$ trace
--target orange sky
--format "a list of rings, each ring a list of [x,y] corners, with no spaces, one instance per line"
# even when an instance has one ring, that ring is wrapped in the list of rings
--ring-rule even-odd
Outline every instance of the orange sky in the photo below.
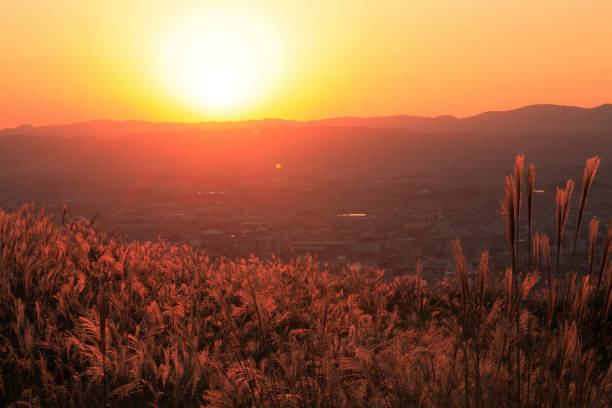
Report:
[[[101,118],[164,121],[197,121],[273,117],[305,119],[351,115],[368,116],[406,113],[418,115],[451,114],[465,116],[492,109],[507,109],[534,103],[553,103],[592,107],[612,100],[612,2],[608,0],[497,0],[451,0],[253,1],[162,1],[2,0],[0,19],[0,127],[65,123]],[[216,58],[224,59],[221,65],[210,68],[207,64]]]

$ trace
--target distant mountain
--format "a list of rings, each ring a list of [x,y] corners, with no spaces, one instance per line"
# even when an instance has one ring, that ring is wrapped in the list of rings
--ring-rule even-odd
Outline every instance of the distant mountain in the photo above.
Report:
[[[113,137],[129,134],[149,133],[162,133],[192,130],[223,130],[253,128],[292,127],[351,127],[374,128],[399,128],[428,133],[522,134],[545,133],[599,133],[612,132],[612,104],[606,104],[593,108],[541,104],[527,106],[513,110],[485,112],[472,117],[458,118],[449,115],[434,117],[424,117],[404,115],[373,117],[364,118],[358,117],[343,117],[309,121],[297,121],[278,119],[249,120],[245,121],[181,123],[162,122],[97,120],[73,124],[33,127],[28,125],[0,130],[0,136],[18,136]]]
[[[598,133],[612,132],[612,104],[605,104],[591,109],[567,106],[540,104],[542,105],[532,105],[509,111],[495,111],[487,112],[471,117],[459,120],[459,126],[456,130],[467,132],[490,133]]]

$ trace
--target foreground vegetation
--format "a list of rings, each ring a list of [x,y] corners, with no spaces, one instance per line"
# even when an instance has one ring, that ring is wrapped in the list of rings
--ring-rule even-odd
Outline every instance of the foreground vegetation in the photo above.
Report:
[[[58,222],[29,206],[11,214],[0,212],[0,406],[94,406],[337,407],[574,406],[609,407],[612,402],[612,366],[611,323],[612,269],[608,262],[612,243],[612,228],[600,247],[596,243],[598,222],[595,218],[589,225],[589,270],[573,272],[574,255],[559,256],[574,182],[558,190],[555,215],[557,228],[552,255],[547,235],[531,231],[532,190],[536,171],[531,166],[523,178],[523,158],[517,157],[514,174],[506,180],[506,196],[502,204],[511,257],[507,271],[489,271],[487,252],[483,253],[478,271],[468,270],[459,241],[449,243],[455,263],[455,278],[429,286],[421,277],[420,263],[415,276],[402,276],[388,283],[377,270],[352,267],[333,273],[306,257],[286,262],[277,259],[211,260],[198,250],[163,243],[127,244],[85,222]],[[587,162],[574,239],[579,239],[580,226],[587,195],[599,161],[594,159]],[[519,223],[527,223],[529,249],[519,248]],[[521,218],[522,195],[526,195],[525,215]]]

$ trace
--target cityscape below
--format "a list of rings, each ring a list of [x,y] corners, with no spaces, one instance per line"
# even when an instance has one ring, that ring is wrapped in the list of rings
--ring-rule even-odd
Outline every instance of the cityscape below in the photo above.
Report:
[[[309,124],[277,127],[256,122],[263,127],[222,130],[187,130],[109,137],[57,137],[39,134],[42,128],[21,128],[22,135],[10,134],[0,140],[4,162],[0,183],[0,206],[9,211],[32,201],[60,220],[65,207],[68,219],[85,218],[126,240],[153,241],[160,239],[201,249],[210,257],[288,256],[309,254],[327,265],[361,264],[382,269],[388,277],[414,272],[417,260],[421,260],[426,278],[433,281],[453,270],[447,243],[459,237],[472,268],[476,267],[483,250],[489,250],[491,262],[502,270],[510,260],[500,209],[505,171],[520,147],[537,166],[534,196],[534,218],[541,221],[533,229],[555,236],[553,205],[557,188],[571,177],[579,184],[584,161],[595,151],[612,151],[606,135],[592,131],[589,135],[551,134],[512,136],[484,133],[454,133],[420,134],[412,130],[380,126],[385,120],[378,119],[377,127],[313,127]],[[612,168],[604,153],[599,177],[595,181],[584,219],[597,214],[605,220],[612,215]],[[92,132],[93,123],[63,128],[64,132]],[[134,154],[121,153],[146,139],[155,141]],[[560,141],[575,144],[575,149],[561,153],[553,146]],[[576,250],[583,255],[587,249],[582,243]],[[497,146],[500,138],[506,140],[503,149]],[[578,262],[586,262],[586,256],[577,256]],[[528,249],[525,239],[518,248]],[[570,218],[569,230],[577,220]],[[577,193],[572,204],[577,206]],[[149,131],[157,125],[148,124]]]

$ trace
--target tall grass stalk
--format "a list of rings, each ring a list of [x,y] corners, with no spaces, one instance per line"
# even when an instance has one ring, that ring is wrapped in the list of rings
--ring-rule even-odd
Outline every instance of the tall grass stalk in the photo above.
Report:
[[[548,316],[549,326],[551,323],[551,321],[554,310],[555,299],[556,295],[556,278],[554,282],[551,279],[551,265],[550,246],[550,242],[548,237],[545,233],[540,233],[539,236],[540,245],[546,266],[546,273],[548,292]]]
[[[540,267],[539,263],[540,257],[539,259],[540,245],[540,236],[539,232],[537,232],[533,235],[532,244],[532,251],[531,249],[533,263],[530,266],[531,270],[534,271],[538,271]]]
[[[514,369],[515,373],[516,400],[519,407],[521,406],[521,396],[520,349],[521,344],[520,337],[520,301],[519,290],[518,253],[518,234],[520,217],[521,197],[521,187],[523,175],[524,155],[518,155],[515,161],[514,176],[506,176],[506,188],[504,200],[502,203],[502,214],[504,221],[506,231],[506,235],[510,246],[512,261],[512,291],[513,299],[508,299],[513,305],[515,320],[515,348],[516,360]]]
[[[100,351],[102,358],[102,388],[103,406],[107,407],[107,388],[106,365],[106,322],[108,311],[107,283],[104,274],[100,281],[99,310],[100,340]]]
[[[612,221],[611,219],[608,229],[603,245],[601,258],[600,269],[597,286],[599,290],[602,279],[603,273],[604,275],[604,270],[607,265],[608,260],[612,249]]]
[[[516,234],[515,219],[516,209],[515,211],[516,200],[515,196],[516,192],[514,176],[510,175],[511,176],[506,176],[505,193],[504,199],[501,203],[501,210],[507,239],[511,254],[511,265],[513,274],[514,276],[517,268],[516,247]]]
[[[527,197],[528,219],[528,268],[532,268],[532,255],[535,256],[535,253],[532,247],[532,235],[533,213],[533,192],[535,180],[535,167],[533,164],[529,164],[527,171]]]
[[[465,318],[467,318],[471,303],[471,296],[467,266],[463,250],[458,240],[453,240],[449,245],[453,257],[457,279],[459,283],[463,313]]]
[[[570,266],[573,271],[579,231],[587,199],[587,196],[600,163],[600,159],[598,156],[594,156],[586,161],[586,165],[584,170],[583,179],[582,190],[581,194],[576,227]]]
[[[514,216],[515,218],[514,224],[516,229],[515,236],[516,243],[515,244],[516,257],[518,258],[518,247],[520,224],[520,216],[522,204],[522,189],[524,169],[524,154],[516,155],[514,169],[515,192],[514,197],[515,201],[514,208],[515,212]]]
[[[599,222],[596,217],[592,217],[594,218],[590,221],[589,230],[589,247],[588,252],[589,274],[589,278],[592,279],[592,277],[594,266],[594,257],[597,240],[597,236],[598,232]]]
[[[515,197],[516,201],[515,206],[515,226],[516,230],[515,239],[515,257],[517,258],[516,267],[518,268],[518,246],[520,226],[520,215],[522,204],[522,189],[524,169],[524,154],[516,155],[514,168],[515,178],[515,186],[516,190]],[[515,271],[516,290],[515,294],[516,298],[516,314],[515,318],[516,332],[516,373],[517,401],[519,408],[521,405],[521,377],[520,360],[521,338],[520,331],[521,299],[518,287],[518,283],[520,279],[520,273],[518,269]]]
[[[486,288],[486,286],[488,271],[489,254],[486,250],[482,252],[481,259],[479,265],[479,280],[478,278],[479,286],[479,307],[478,307],[480,315],[482,315],[483,311]]]
[[[567,223],[570,209],[570,202],[574,187],[574,183],[572,179],[569,179],[566,183],[565,188],[557,187],[556,198],[555,224],[556,228],[556,245],[557,249],[556,256],[556,279],[559,280],[560,266],[560,257],[562,237]]]

